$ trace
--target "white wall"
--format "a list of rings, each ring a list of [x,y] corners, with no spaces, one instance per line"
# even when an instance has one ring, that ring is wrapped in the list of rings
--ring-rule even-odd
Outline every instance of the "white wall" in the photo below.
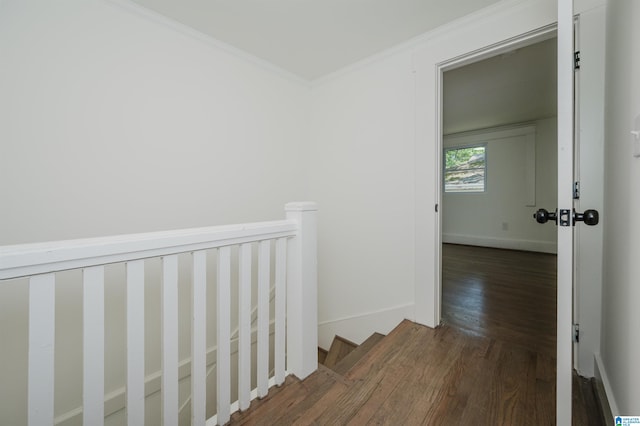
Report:
[[[0,244],[156,230],[280,217],[285,202],[303,195],[303,165],[299,162],[305,139],[308,90],[304,84],[239,57],[152,18],[111,1],[67,1],[53,3],[44,1],[3,1],[0,27],[2,58],[0,85],[2,124],[0,128],[0,192],[3,202],[3,219],[0,224]]]
[[[387,332],[410,312],[413,301],[413,207],[414,175],[412,162],[414,121],[413,101],[414,93],[410,55],[406,51],[314,87],[312,93],[309,198],[319,203],[319,298],[320,346],[327,348],[335,332],[359,342],[374,331]],[[365,327],[347,327],[348,319],[365,318]],[[382,309],[386,319],[380,323],[373,320]]]
[[[640,14],[640,4],[633,0],[613,0],[608,3],[607,18],[606,116],[605,173],[605,203],[606,209],[603,213],[604,231],[604,266],[601,358],[598,367],[608,389],[614,415],[637,415],[640,411],[640,366],[637,355],[640,351],[640,340],[637,335],[640,328],[640,310],[637,306],[640,296],[639,278],[640,274],[640,222],[636,219],[640,208],[640,194],[637,189],[640,182],[640,158],[633,158],[634,140],[630,133],[631,129],[640,130],[640,68],[640,33],[636,19]]]
[[[438,313],[434,312],[438,271],[436,252],[438,235],[433,206],[439,202],[436,186],[440,155],[437,151],[436,63],[555,22],[554,1],[506,1],[443,27],[412,42],[358,64],[315,83],[312,92],[309,197],[320,203],[319,256],[319,299],[320,343],[326,345],[337,330],[345,330],[344,336],[357,341],[374,331],[385,331],[404,316],[432,326],[437,324]],[[357,334],[354,330],[356,323],[365,324]]]
[[[284,204],[305,196],[305,155],[309,86],[265,64],[251,60],[175,24],[123,2],[97,0],[31,1],[0,1],[0,201],[0,245],[284,218]],[[16,283],[0,285],[0,378],[0,424],[24,424],[25,418],[26,288]],[[56,416],[78,406],[81,374],[78,349],[81,333],[80,288],[72,278],[62,280],[57,289]],[[107,292],[107,392],[117,388],[122,377],[123,316],[121,270],[109,275],[117,281]],[[147,342],[148,374],[159,366],[156,339]],[[151,332],[159,327],[155,310],[150,307],[147,324]],[[147,287],[148,301],[158,303],[158,287],[151,282]],[[187,321],[181,323],[181,340],[188,347],[189,327]],[[181,293],[181,309],[189,305]]]
[[[519,127],[495,128],[446,136],[443,141],[444,148],[467,145],[472,140],[486,143],[486,190],[480,193],[458,193],[442,192],[442,234],[443,242],[501,248],[556,253],[556,228],[550,224],[543,226],[532,220],[532,213],[539,208],[554,209],[557,196],[557,118],[549,118],[529,123],[529,127]],[[527,156],[528,136],[521,132],[533,127],[535,148],[532,156]],[[526,170],[530,167],[535,171],[535,178],[528,182]]]

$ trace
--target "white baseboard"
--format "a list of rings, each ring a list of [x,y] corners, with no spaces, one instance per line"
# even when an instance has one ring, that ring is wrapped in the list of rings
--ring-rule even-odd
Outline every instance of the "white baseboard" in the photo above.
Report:
[[[459,234],[442,233],[442,242],[447,243],[468,245],[507,249],[529,251],[555,254],[557,251],[557,246],[556,242],[552,242],[535,240],[526,240],[506,239],[490,237]]]
[[[361,344],[368,337],[375,332],[387,334],[400,323],[403,319],[412,319],[414,314],[414,304],[408,304],[406,305],[396,306],[376,311],[357,314],[351,316],[330,320],[320,322],[318,328],[318,343],[321,348],[328,350],[335,335],[343,337],[357,344]]]
[[[595,379],[601,382],[604,388],[607,400],[613,416],[621,414],[619,410],[618,406],[615,400],[612,388],[605,369],[604,364],[601,357],[599,353],[594,354],[595,364]],[[612,423],[613,425],[613,418]]]

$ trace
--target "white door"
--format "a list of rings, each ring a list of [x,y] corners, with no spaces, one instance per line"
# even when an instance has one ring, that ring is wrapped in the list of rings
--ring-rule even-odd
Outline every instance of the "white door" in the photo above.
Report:
[[[573,217],[574,145],[574,25],[573,0],[558,0],[558,154],[558,207],[557,220],[558,224],[557,291],[557,402],[556,412],[557,426],[571,425],[572,403],[572,352],[573,328],[572,324],[573,312]]]

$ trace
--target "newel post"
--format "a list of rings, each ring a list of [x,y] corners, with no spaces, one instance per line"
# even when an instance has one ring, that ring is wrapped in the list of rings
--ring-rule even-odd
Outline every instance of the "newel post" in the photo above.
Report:
[[[290,240],[287,250],[287,371],[301,379],[305,378],[317,369],[318,326],[317,311],[317,205],[313,202],[292,202],[285,206],[286,218],[297,223],[299,228],[298,235]]]

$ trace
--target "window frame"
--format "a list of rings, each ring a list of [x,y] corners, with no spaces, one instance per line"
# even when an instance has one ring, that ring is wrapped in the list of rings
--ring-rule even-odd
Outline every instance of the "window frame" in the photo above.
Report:
[[[487,187],[488,179],[487,181],[488,167],[488,144],[485,140],[485,142],[476,143],[464,145],[459,145],[447,147],[443,147],[442,164],[443,164],[442,168],[443,172],[442,175],[443,193],[450,194],[481,194],[487,192]],[[447,152],[457,150],[468,149],[471,148],[484,148],[484,169],[482,190],[447,190],[446,174],[448,170],[446,164]]]

